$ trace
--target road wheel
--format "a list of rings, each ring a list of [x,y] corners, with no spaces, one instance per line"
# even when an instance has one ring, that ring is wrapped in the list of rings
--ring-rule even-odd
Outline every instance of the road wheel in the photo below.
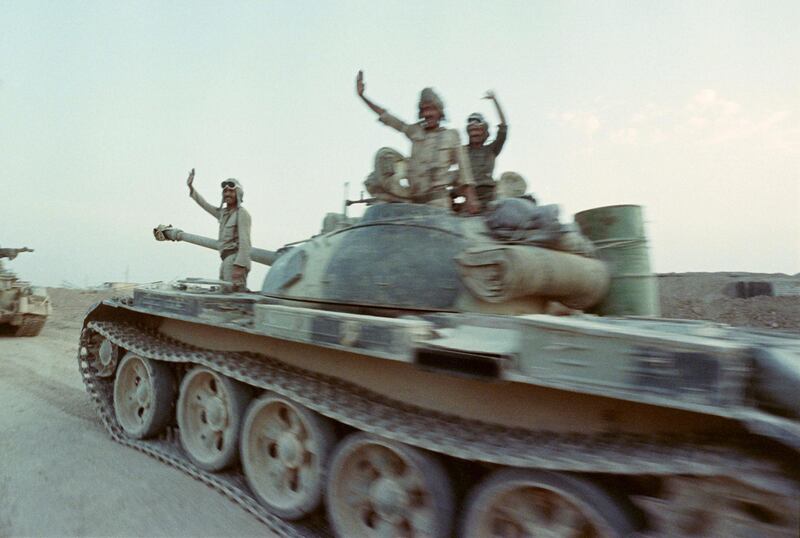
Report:
[[[238,457],[238,443],[240,426],[244,412],[251,396],[250,389],[242,384],[205,367],[196,367],[185,375],[181,385],[177,408],[177,418],[181,442],[189,457],[198,467],[210,471],[219,471],[235,463]]]
[[[170,367],[166,364],[140,357],[128,352],[119,364],[114,384],[114,409],[118,423],[129,437],[140,439],[151,437],[161,432],[170,421],[175,399],[175,377]]]
[[[338,537],[390,538],[442,538],[450,536],[454,506],[452,486],[441,464],[431,454],[400,443],[381,439],[362,433],[357,433],[346,438],[336,450],[331,462],[326,492],[329,519]]]
[[[285,398],[267,391],[251,403],[246,415],[241,436],[241,459],[244,473],[251,488],[262,503],[280,516],[287,519],[299,519],[311,513],[319,507],[329,455],[335,441],[334,430],[329,420]]]
[[[97,351],[95,365],[96,372],[99,377],[110,377],[115,374],[119,358],[123,351],[119,346],[95,333],[95,337],[99,344]]]
[[[618,538],[630,535],[633,531],[633,527],[625,511],[604,491],[588,481],[569,475],[546,471],[507,469],[493,473],[475,487],[469,496],[463,513],[461,537],[470,538],[510,538],[540,536],[551,538]]]

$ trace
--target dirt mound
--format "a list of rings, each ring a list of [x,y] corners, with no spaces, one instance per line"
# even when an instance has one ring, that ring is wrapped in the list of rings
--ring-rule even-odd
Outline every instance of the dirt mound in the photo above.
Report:
[[[786,330],[800,333],[800,296],[795,295],[779,296],[758,296],[745,299],[732,297],[726,291],[731,289],[731,284],[741,281],[752,282],[770,282],[775,284],[777,289],[793,289],[800,285],[800,276],[792,276],[780,274],[738,273],[675,273],[659,275],[658,281],[660,289],[662,317],[709,320],[739,326]]]
[[[130,291],[110,290],[91,290],[56,288],[48,288],[48,294],[52,302],[53,312],[47,323],[52,327],[65,329],[72,328],[79,328],[86,313],[91,306],[98,302],[112,297],[130,295]]]

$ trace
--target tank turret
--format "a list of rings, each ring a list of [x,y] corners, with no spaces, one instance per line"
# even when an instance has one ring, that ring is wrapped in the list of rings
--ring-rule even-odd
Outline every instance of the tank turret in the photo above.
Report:
[[[463,218],[441,208],[418,204],[380,203],[368,207],[363,217],[357,222],[285,247],[277,252],[254,248],[251,255],[252,261],[272,266],[261,287],[262,293],[286,304],[302,304],[359,313],[387,314],[436,311],[528,314],[545,312],[549,302],[556,301],[574,309],[585,310],[602,300],[609,285],[609,273],[604,263],[592,257],[578,255],[566,240],[580,234],[559,229],[549,241],[497,240],[483,217]],[[184,241],[212,249],[217,249],[217,241],[160,225],[154,231],[156,238]]]

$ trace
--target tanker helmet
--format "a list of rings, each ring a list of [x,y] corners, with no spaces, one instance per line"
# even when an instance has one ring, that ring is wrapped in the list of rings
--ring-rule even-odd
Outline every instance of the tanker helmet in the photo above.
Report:
[[[474,123],[481,124],[485,126],[488,125],[483,116],[483,115],[477,112],[474,112],[468,116],[467,121],[467,126]]]
[[[505,198],[511,198],[520,197],[524,195],[527,189],[527,182],[521,175],[515,172],[504,172],[500,177],[497,183],[496,190],[496,195],[498,199]]]
[[[229,178],[221,182],[221,187],[223,191],[227,188],[234,188],[236,192],[237,204],[240,205],[243,201],[243,197],[244,193],[242,184],[238,180],[234,178]]]
[[[488,124],[484,118],[483,115],[477,112],[468,115],[466,129],[469,136],[469,129],[473,126],[478,126],[483,128],[483,136],[482,138],[484,142],[488,138],[489,132],[489,128]]]

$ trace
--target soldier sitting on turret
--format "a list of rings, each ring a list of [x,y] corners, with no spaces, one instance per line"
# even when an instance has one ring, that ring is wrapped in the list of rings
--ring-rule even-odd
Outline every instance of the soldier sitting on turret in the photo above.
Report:
[[[469,212],[478,212],[478,207],[469,162],[456,130],[443,128],[439,122],[445,118],[443,102],[431,88],[422,89],[419,102],[419,116],[422,120],[413,124],[407,124],[391,114],[385,109],[375,104],[364,95],[365,86],[362,71],[359,70],[356,83],[357,93],[372,111],[379,115],[379,121],[405,134],[412,142],[411,154],[408,160],[408,181],[411,201],[450,209],[450,194],[447,187],[451,186],[466,198],[466,207]],[[457,170],[450,170],[453,165],[457,165]]]
[[[193,187],[195,169],[192,169],[187,180],[191,198],[206,211],[217,219],[219,223],[219,251],[222,259],[219,279],[232,283],[234,292],[247,290],[246,281],[251,265],[250,255],[251,247],[250,231],[251,227],[251,218],[248,211],[241,206],[243,195],[243,189],[238,180],[232,178],[222,182],[222,203],[218,206],[214,206],[206,201]]]

